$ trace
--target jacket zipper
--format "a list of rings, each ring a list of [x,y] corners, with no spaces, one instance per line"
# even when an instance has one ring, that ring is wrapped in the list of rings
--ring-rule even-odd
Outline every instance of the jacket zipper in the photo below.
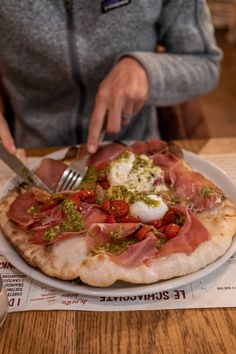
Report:
[[[69,56],[72,70],[72,76],[79,90],[79,99],[78,114],[82,113],[84,109],[85,99],[85,92],[86,94],[85,86],[81,80],[80,75],[80,70],[77,56],[77,52],[75,34],[75,28],[73,8],[73,4],[74,0],[64,0],[64,5],[66,12],[67,35],[68,43]],[[77,135],[80,141],[81,136],[78,136],[82,134],[80,127],[78,127]]]

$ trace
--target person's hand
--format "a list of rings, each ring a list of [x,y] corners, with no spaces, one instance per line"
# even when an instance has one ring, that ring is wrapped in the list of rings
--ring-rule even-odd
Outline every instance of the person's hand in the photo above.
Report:
[[[8,151],[13,154],[16,152],[16,149],[15,145],[14,140],[10,132],[10,130],[6,121],[1,111],[0,112],[0,139],[1,139],[3,144]]]
[[[89,126],[89,131],[87,143],[87,148],[90,153],[96,152],[98,145],[100,134],[106,119],[106,133],[115,134],[119,132],[122,124],[128,124],[128,118],[130,118],[141,109],[145,102],[148,91],[148,81],[146,72],[139,62],[129,57],[125,57],[116,64],[101,84],[96,95],[95,104],[92,114]]]

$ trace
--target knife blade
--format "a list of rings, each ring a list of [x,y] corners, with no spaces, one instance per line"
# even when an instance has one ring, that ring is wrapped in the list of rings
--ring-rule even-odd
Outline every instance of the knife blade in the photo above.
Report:
[[[9,167],[27,184],[32,186],[36,186],[45,190],[50,193],[52,193],[52,192],[48,186],[44,184],[44,183],[40,178],[35,175],[33,171],[32,171],[16,156],[8,152],[3,145],[1,139],[0,141],[0,157],[7,165]]]

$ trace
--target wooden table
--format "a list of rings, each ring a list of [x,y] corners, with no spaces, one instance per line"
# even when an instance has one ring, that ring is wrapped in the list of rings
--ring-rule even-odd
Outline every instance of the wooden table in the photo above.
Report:
[[[60,353],[73,354],[90,354],[99,353],[104,354],[129,353],[144,353],[148,354],[159,353],[201,353],[205,354],[236,353],[236,308],[220,308],[216,309],[171,310],[122,312],[108,312],[52,311],[36,311],[9,314],[4,325],[0,330],[0,354],[16,354],[20,353],[29,354],[56,354]],[[204,154],[236,152],[236,137],[227,139],[219,139],[184,141],[178,142],[180,146],[191,151]],[[53,150],[47,149],[27,150],[27,156],[41,156]]]

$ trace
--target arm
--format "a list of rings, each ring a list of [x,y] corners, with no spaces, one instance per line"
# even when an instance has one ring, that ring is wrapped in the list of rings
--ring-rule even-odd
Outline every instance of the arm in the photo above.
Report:
[[[123,53],[118,57],[115,65],[99,87],[89,126],[88,145],[88,150],[92,153],[96,151],[100,133],[106,117],[107,121],[106,129],[110,134],[119,132],[122,122],[121,115],[133,115],[138,112],[145,103],[160,106],[166,106],[186,101],[195,96],[202,95],[214,88],[218,82],[219,72],[219,63],[221,59],[221,51],[217,48],[214,37],[212,25],[209,16],[209,12],[205,0],[163,0],[163,8],[159,20],[157,30],[159,40],[157,44],[164,46],[167,52],[163,53],[143,52],[131,52]]]
[[[139,61],[146,71],[148,77],[149,87],[148,98],[147,102],[153,104],[160,106],[170,105],[185,101],[193,97],[207,93],[217,85],[219,76],[219,63],[222,56],[221,52],[216,45],[210,15],[205,0],[163,0],[163,7],[157,29],[160,44],[166,48],[166,53],[161,54],[146,52],[130,52],[125,54]]]
[[[10,153],[14,154],[16,150],[13,138],[11,134],[6,120],[4,117],[4,104],[3,99],[1,95],[1,84],[0,87],[0,138],[2,141],[5,147]]]

